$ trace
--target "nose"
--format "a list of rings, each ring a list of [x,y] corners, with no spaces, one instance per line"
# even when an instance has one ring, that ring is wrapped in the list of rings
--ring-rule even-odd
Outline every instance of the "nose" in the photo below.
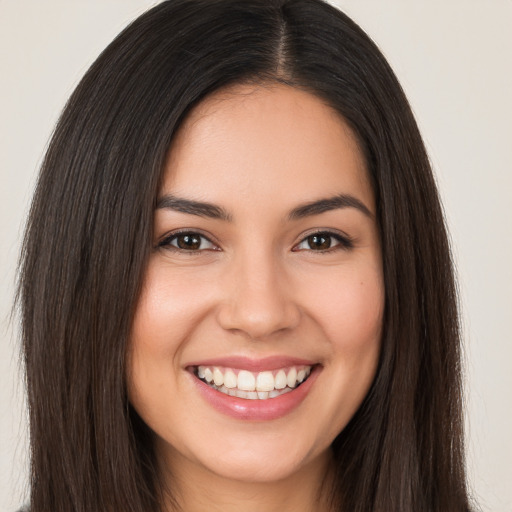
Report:
[[[252,340],[262,340],[278,332],[294,329],[300,322],[300,309],[294,298],[293,290],[282,267],[269,255],[254,256],[246,258],[241,258],[233,262],[229,278],[224,284],[223,300],[218,312],[218,321],[222,328],[229,331],[241,333]]]

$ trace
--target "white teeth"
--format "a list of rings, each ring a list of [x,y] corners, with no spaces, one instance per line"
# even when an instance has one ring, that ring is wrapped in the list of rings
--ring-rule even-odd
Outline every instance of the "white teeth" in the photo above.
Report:
[[[275,386],[274,379],[272,372],[268,371],[258,373],[256,381],[256,390],[263,392],[267,392],[273,390]]]
[[[237,386],[237,377],[233,371],[229,370],[228,369],[224,375],[224,385],[229,389],[238,387]]]
[[[218,387],[212,383],[212,387],[218,391],[224,394],[235,397],[251,400],[258,400],[256,399],[264,400],[270,398],[274,398],[282,395],[292,391],[292,389],[288,387],[282,390],[273,390],[269,392],[253,391],[248,391],[240,390],[236,388],[229,389],[224,385]]]
[[[246,391],[254,391],[256,384],[256,380],[254,376],[251,372],[245,370],[241,370],[238,375],[238,389]]]
[[[291,368],[287,376],[287,383],[288,387],[292,388],[295,387],[296,384],[297,372],[296,368]]]
[[[269,393],[269,398],[274,398],[281,395],[285,394],[292,391],[292,389],[290,388],[286,388],[282,390],[274,390],[270,392]]]
[[[204,370],[204,377],[207,382],[210,383],[213,381],[213,374],[209,367]]]
[[[287,385],[287,378],[286,373],[282,370],[278,370],[280,371],[276,374],[275,381],[275,389],[279,389],[277,390],[284,389]]]
[[[224,382],[224,376],[222,372],[217,368],[214,368],[213,373],[213,380],[216,386],[222,386]]]
[[[254,373],[246,370],[240,370],[217,367],[197,366],[197,376],[222,393],[241,398],[248,399],[263,399],[274,398],[283,394],[291,391],[306,379],[311,372],[312,366],[290,367],[288,370],[284,369]]]

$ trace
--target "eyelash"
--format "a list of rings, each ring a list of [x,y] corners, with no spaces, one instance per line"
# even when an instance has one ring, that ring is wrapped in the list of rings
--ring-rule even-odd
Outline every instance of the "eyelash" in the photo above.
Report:
[[[293,252],[300,252],[306,250],[311,252],[323,254],[330,253],[340,250],[351,250],[354,246],[354,242],[352,238],[345,234],[326,230],[320,230],[306,234],[292,249]],[[162,248],[166,250],[183,254],[196,255],[206,250],[211,251],[216,251],[220,250],[209,238],[199,232],[190,230],[184,230],[171,233],[166,236],[158,243],[157,248]],[[308,243],[308,239],[314,237],[322,237],[330,239],[329,248],[317,250],[311,248],[307,249],[298,249],[296,248],[304,243]],[[175,246],[171,243],[175,241],[181,236],[188,236],[200,238],[200,244],[198,249],[186,249]],[[214,247],[212,248],[202,249],[200,248],[205,240]],[[333,247],[332,243],[332,239],[337,242]]]
[[[326,230],[321,230],[308,233],[307,235],[303,237],[299,243],[295,245],[292,251],[297,252],[308,249],[295,249],[304,243],[308,243],[308,239],[315,237],[323,237],[336,240],[337,244],[332,247],[332,240],[327,249],[315,250],[309,249],[312,252],[321,253],[328,253],[340,250],[351,250],[354,246],[354,242],[352,238],[345,234]]]
[[[164,237],[158,244],[157,248],[163,248],[170,251],[179,253],[192,255],[201,252],[205,250],[219,250],[217,246],[207,237],[199,232],[190,230],[184,230],[171,233]],[[181,235],[181,237],[187,236],[196,237],[200,239],[200,245],[202,245],[204,240],[215,247],[212,249],[198,249],[194,250],[190,249],[185,249],[172,245],[172,242],[178,239]]]

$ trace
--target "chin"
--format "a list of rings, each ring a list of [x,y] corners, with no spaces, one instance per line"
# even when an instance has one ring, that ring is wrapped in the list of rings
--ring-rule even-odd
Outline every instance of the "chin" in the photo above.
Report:
[[[251,428],[240,428],[235,430],[221,429],[212,429],[209,434],[194,436],[197,442],[184,446],[174,440],[174,445],[168,453],[167,465],[179,472],[185,463],[197,474],[208,475],[235,482],[258,483],[268,483],[282,481],[318,465],[323,465],[326,460],[330,459],[330,446],[334,433],[330,431],[328,436],[322,436],[322,442],[319,444],[317,433],[313,431],[309,433],[299,426],[295,429],[283,429],[276,425],[270,429],[268,424],[253,424]],[[169,450],[170,443],[164,441]]]
[[[253,483],[268,483],[281,481],[291,477],[312,462],[298,455],[290,452],[289,448],[287,448],[288,453],[284,453],[284,450],[261,450],[241,449],[240,451],[227,453],[223,456],[211,458],[200,462],[203,466],[208,468],[212,472],[224,479],[235,481]]]

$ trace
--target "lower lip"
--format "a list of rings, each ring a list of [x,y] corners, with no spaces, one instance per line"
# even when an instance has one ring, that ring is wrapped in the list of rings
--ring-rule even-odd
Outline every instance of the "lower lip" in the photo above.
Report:
[[[199,379],[194,374],[192,377],[196,386],[204,399],[219,412],[237,419],[253,421],[266,421],[280,418],[288,414],[298,407],[306,397],[315,381],[320,371],[320,367],[314,367],[308,379],[292,391],[274,398],[264,400],[258,399],[251,400],[232,396],[219,392]]]

